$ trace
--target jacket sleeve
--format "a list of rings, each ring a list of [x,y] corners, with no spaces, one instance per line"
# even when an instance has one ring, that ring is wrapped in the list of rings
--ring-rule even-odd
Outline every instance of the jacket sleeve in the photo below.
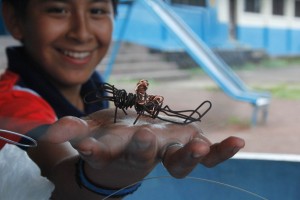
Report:
[[[25,134],[31,130],[39,126],[44,125],[50,124],[54,123],[57,119],[56,115],[54,111],[48,103],[37,94],[33,91],[26,88],[21,88],[12,84],[15,78],[9,77],[15,75],[8,73],[1,77],[0,86],[0,129],[3,129],[20,133]],[[9,134],[4,135],[3,132],[1,136],[9,139],[15,141],[20,141],[21,137]],[[0,149],[4,146],[4,142],[0,140]]]

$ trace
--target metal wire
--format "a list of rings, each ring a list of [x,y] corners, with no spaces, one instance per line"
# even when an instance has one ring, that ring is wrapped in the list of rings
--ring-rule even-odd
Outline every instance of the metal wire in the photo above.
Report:
[[[23,147],[36,147],[37,145],[37,141],[32,138],[28,136],[15,132],[7,130],[1,129],[0,128],[0,133],[4,133],[12,135],[15,135],[27,140],[28,142],[29,140],[29,144],[22,143],[14,141],[4,137],[0,136],[0,140],[6,141],[8,143]]]

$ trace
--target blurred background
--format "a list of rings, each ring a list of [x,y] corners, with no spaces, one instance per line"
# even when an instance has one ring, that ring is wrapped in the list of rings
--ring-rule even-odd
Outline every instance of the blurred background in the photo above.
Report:
[[[206,100],[212,101],[213,107],[202,120],[203,131],[211,141],[217,142],[229,136],[237,136],[245,139],[247,145],[237,156],[219,167],[210,169],[199,168],[193,173],[193,177],[200,177],[227,183],[246,189],[262,196],[246,195],[231,188],[219,189],[213,184],[194,182],[189,178],[181,185],[175,180],[155,179],[145,183],[139,193],[131,196],[127,199],[159,199],[148,194],[151,189],[163,199],[300,199],[300,192],[296,189],[300,184],[299,154],[300,128],[300,6],[300,0],[151,0],[128,1],[124,0],[120,2],[115,24],[114,39],[109,54],[97,68],[108,82],[119,88],[133,93],[138,79],[148,79],[150,84],[148,93],[165,96],[164,104],[169,106],[174,110],[193,109]],[[19,43],[10,38],[0,18],[0,73],[4,71],[6,66],[5,47]],[[161,176],[166,174],[161,165],[150,176]],[[183,185],[191,189],[186,192],[182,189]]]

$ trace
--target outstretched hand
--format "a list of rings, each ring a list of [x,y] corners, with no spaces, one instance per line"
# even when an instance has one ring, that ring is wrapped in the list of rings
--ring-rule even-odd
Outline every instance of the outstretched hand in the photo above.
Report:
[[[155,167],[157,163],[162,162],[170,174],[177,178],[182,178],[189,174],[198,163],[202,164],[207,167],[212,167],[230,158],[244,147],[244,141],[236,137],[230,137],[219,143],[211,144],[209,140],[202,134],[198,123],[193,123],[186,125],[180,125],[168,123],[146,117],[141,117],[136,125],[132,125],[136,116],[135,112],[128,112],[128,115],[118,114],[117,124],[113,122],[114,116],[114,109],[109,109],[96,112],[83,119],[72,117],[66,117],[59,120],[53,125],[52,125],[43,139],[52,143],[61,143],[69,141],[88,165],[85,166],[87,173],[93,176],[93,180],[97,180],[97,184],[113,188],[121,188],[144,178]]]

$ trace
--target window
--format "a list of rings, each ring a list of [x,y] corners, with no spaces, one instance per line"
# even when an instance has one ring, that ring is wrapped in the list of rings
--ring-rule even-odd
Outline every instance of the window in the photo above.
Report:
[[[295,3],[295,15],[296,17],[300,17],[300,0],[296,0]]]
[[[171,0],[171,3],[174,4],[183,4],[187,5],[200,6],[205,7],[206,5],[206,0]]]
[[[244,10],[247,12],[260,13],[261,9],[261,0],[245,0],[245,6]]]
[[[284,15],[284,0],[273,0],[273,2],[272,11],[273,15]]]

